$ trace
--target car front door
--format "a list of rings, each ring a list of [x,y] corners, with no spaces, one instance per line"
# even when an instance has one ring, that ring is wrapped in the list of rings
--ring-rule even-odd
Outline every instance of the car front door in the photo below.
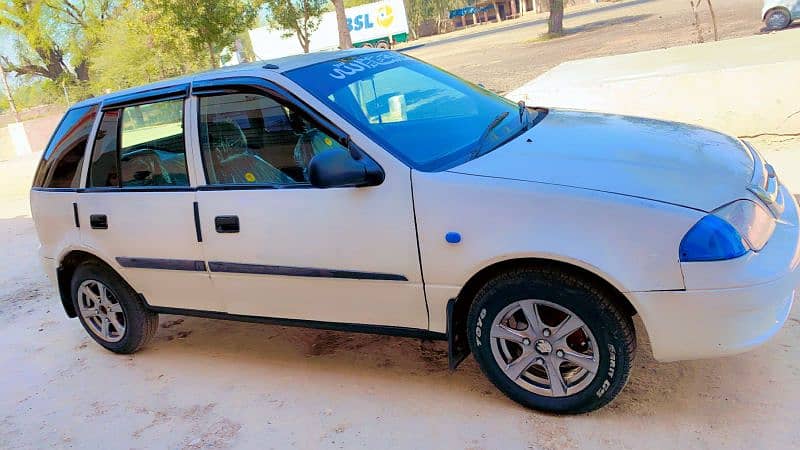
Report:
[[[341,147],[343,133],[277,86],[254,78],[250,87],[245,81],[220,80],[193,85],[193,116],[198,118],[195,141],[207,185],[198,187],[197,197],[204,248],[215,290],[228,313],[240,315],[427,329],[428,321],[416,238],[409,170],[387,174],[382,184],[370,187],[314,188],[307,180],[308,161],[318,153]]]
[[[102,116],[94,134],[85,181],[86,188],[78,193],[77,208],[82,242],[94,253],[102,257],[127,279],[136,291],[142,294],[150,305],[171,308],[220,311],[221,307],[212,291],[211,281],[203,261],[200,237],[195,228],[194,212],[195,192],[189,176],[184,133],[184,111],[188,85],[158,92],[156,98],[142,99],[126,99],[131,103],[107,101],[102,107]]]

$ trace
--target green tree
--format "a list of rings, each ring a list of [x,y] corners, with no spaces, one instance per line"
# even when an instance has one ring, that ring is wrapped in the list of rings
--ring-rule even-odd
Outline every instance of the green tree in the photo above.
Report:
[[[0,3],[0,27],[7,33],[14,43],[17,54],[16,63],[6,56],[2,57],[2,63],[6,71],[15,73],[19,75],[34,75],[55,80],[65,75],[69,75],[65,58],[63,44],[55,40],[56,28],[54,24],[52,11],[47,7],[44,1],[38,0],[7,0]]]
[[[244,32],[254,24],[262,0],[150,0],[145,5],[145,9],[159,14],[170,23],[177,26],[169,32],[184,34],[195,51],[206,51],[211,68],[218,67],[219,63],[219,52],[234,42],[238,34]]]
[[[3,58],[2,63],[6,69],[19,75],[31,75],[62,82],[75,80],[84,81],[89,80],[88,61],[88,54],[97,42],[97,34],[104,26],[105,22],[116,16],[127,4],[127,0],[6,0],[0,3],[0,28],[9,33],[17,48],[16,63],[10,58]]]
[[[93,78],[90,84],[92,93],[100,94],[109,90],[116,90],[157,81],[165,78],[177,76],[205,68],[205,50],[196,48],[185,34],[172,31],[178,27],[174,16],[164,16],[150,9],[134,9],[127,10],[119,19],[109,22],[99,36],[99,43],[91,54],[90,61]]]
[[[410,32],[414,40],[418,38],[419,29],[424,22],[432,16],[431,2],[424,0],[405,0],[406,13]]]
[[[299,42],[305,53],[309,53],[311,34],[319,28],[321,15],[327,11],[329,4],[329,0],[265,0],[268,7],[268,14],[267,19],[272,27],[284,31],[287,37],[294,33],[297,37]]]

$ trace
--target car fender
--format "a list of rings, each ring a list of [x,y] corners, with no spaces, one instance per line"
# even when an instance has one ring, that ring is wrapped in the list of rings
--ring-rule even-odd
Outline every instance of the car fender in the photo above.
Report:
[[[449,172],[425,173],[415,171],[412,176],[422,265],[430,312],[430,330],[446,331],[446,305],[477,272],[497,262],[522,258],[534,258],[563,262],[593,273],[621,292],[660,290],[680,290],[685,288],[678,253],[679,244],[684,234],[706,213],[688,208],[629,196],[541,183],[467,175]],[[445,239],[446,233],[457,233],[461,237],[459,243],[450,243]]]

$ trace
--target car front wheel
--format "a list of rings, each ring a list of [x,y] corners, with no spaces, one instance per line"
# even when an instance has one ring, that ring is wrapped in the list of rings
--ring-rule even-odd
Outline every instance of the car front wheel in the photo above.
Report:
[[[627,382],[636,345],[634,328],[629,316],[618,308],[607,290],[572,274],[546,267],[520,269],[503,274],[489,281],[478,293],[471,307],[468,320],[468,333],[471,349],[483,372],[501,391],[520,404],[541,411],[572,414],[588,412],[600,408],[615,398]]]
[[[764,22],[766,29],[771,31],[784,29],[784,28],[788,27],[791,22],[791,18],[790,13],[786,10],[779,8],[770,11],[766,14]]]
[[[75,309],[81,323],[91,337],[103,347],[113,352],[125,354],[134,353],[147,343],[156,333],[158,326],[158,314],[148,310],[136,293],[120,276],[107,266],[92,262],[88,262],[79,266],[74,273],[71,285]]]

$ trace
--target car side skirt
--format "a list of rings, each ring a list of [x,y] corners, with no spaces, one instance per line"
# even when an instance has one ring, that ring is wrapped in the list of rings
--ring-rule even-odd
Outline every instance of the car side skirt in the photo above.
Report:
[[[447,341],[447,334],[421,329],[391,326],[332,322],[255,316],[232,314],[223,312],[186,309],[152,306],[148,304],[142,295],[143,301],[148,309],[156,313],[177,315],[234,321],[306,328],[370,334],[374,334],[442,341]]]

